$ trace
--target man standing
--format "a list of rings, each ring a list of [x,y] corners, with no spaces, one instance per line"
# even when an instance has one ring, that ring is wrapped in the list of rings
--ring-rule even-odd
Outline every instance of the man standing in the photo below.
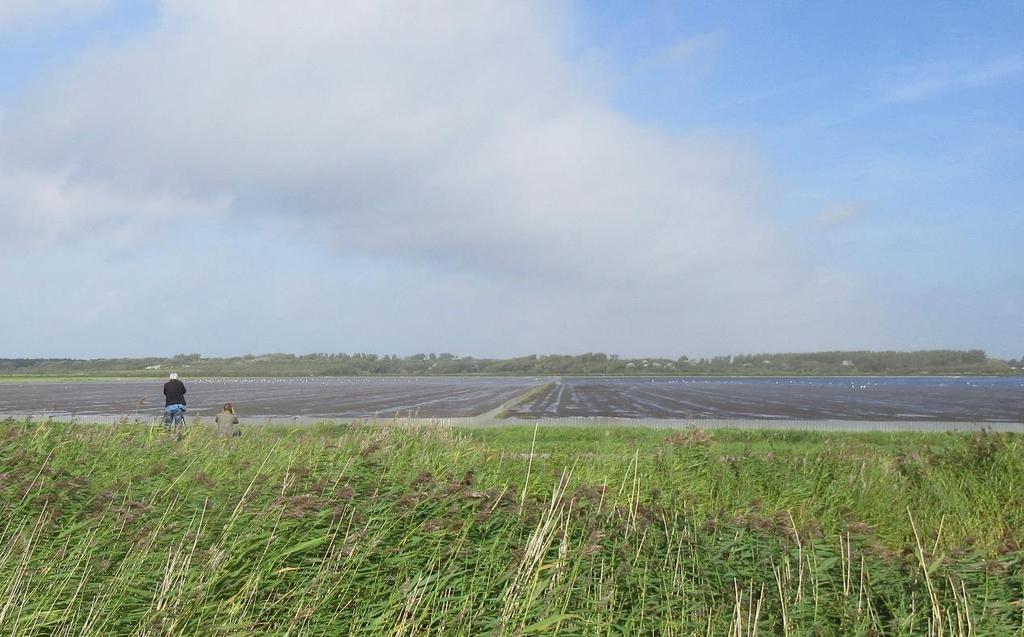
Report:
[[[178,411],[184,412],[186,405],[185,395],[186,389],[184,385],[178,378],[178,373],[171,373],[168,380],[164,385],[163,390],[165,397],[165,414],[173,414]]]

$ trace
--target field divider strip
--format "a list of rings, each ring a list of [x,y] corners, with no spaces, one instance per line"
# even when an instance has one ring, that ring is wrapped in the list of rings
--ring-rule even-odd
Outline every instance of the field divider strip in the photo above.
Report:
[[[560,379],[556,379],[532,387],[506,401],[494,409],[475,416],[467,418],[476,421],[475,424],[495,424],[494,421],[502,420],[506,418],[508,412],[513,408],[541,394],[550,390]]]

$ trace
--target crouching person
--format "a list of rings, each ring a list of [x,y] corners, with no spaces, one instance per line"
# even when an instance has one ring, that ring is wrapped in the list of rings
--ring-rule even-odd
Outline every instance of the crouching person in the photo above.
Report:
[[[231,403],[225,403],[221,412],[217,414],[215,418],[217,430],[217,435],[225,437],[235,437],[241,434],[233,427],[239,423],[239,419]]]

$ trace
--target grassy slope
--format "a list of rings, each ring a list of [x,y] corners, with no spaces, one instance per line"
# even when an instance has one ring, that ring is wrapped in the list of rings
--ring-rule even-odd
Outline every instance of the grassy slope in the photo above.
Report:
[[[0,633],[47,634],[63,628],[86,634],[249,634],[255,631],[301,634],[727,634],[747,635],[754,624],[765,634],[926,634],[942,623],[946,634],[967,634],[967,622],[983,634],[1021,634],[1024,579],[1019,542],[1024,519],[1020,495],[1024,445],[1018,437],[909,434],[834,434],[763,432],[672,433],[637,429],[542,429],[512,428],[470,430],[318,427],[305,429],[252,428],[240,439],[224,440],[193,430],[180,443],[151,428],[5,424],[0,427]]]

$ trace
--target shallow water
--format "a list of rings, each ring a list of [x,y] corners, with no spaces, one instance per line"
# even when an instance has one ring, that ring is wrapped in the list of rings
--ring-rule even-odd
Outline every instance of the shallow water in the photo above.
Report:
[[[511,415],[527,418],[566,416],[608,416],[630,418],[727,418],[750,419],[839,419],[889,421],[924,421],[1024,422],[1024,378],[1018,377],[813,377],[715,377],[656,377],[652,378],[566,378],[543,394],[516,407]]]
[[[509,415],[521,418],[584,416],[636,418],[785,419],[820,420],[1024,422],[1024,377],[873,377],[867,378],[747,377],[632,377],[628,378],[568,378],[558,380],[549,390],[515,407]],[[225,402],[232,402],[244,416],[259,416],[321,418],[464,417],[485,413],[549,379],[496,377],[376,377],[368,378],[186,379],[190,415],[211,416]],[[160,413],[163,405],[162,380],[0,383],[0,414],[25,415],[124,415],[148,418]]]
[[[241,414],[248,416],[364,418],[368,417],[417,416],[421,417],[470,416],[488,411],[544,381],[534,378],[428,378],[416,377],[394,378],[318,378],[295,378],[183,379],[188,390],[186,395],[190,416],[212,415],[226,402],[231,402]],[[163,407],[162,380],[129,380],[125,381],[80,381],[61,383],[0,384],[0,413],[10,414],[97,415],[121,414],[145,417],[160,413]]]

